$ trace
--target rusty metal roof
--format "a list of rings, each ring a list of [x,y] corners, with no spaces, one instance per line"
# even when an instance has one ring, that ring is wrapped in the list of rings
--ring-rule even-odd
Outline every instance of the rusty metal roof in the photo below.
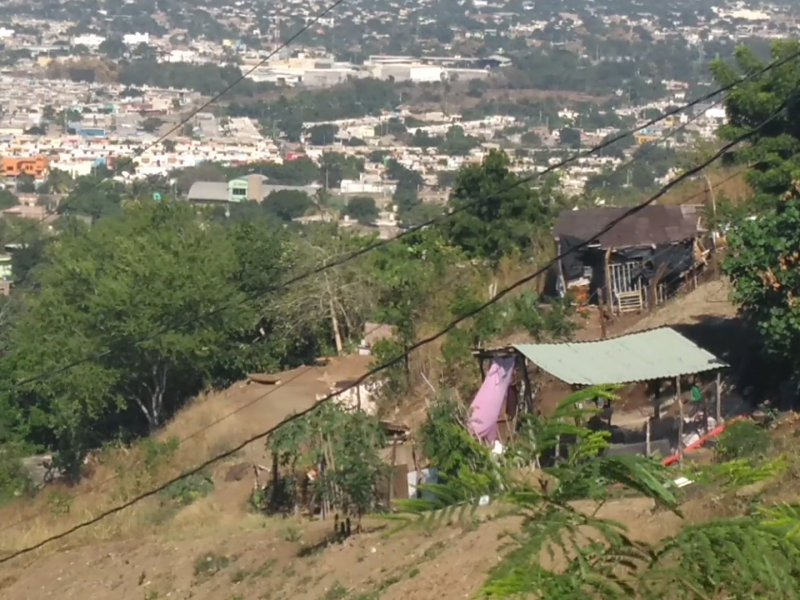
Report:
[[[558,379],[573,385],[619,384],[642,381],[666,379],[728,367],[729,365],[671,328],[665,327],[598,341],[566,343],[520,344],[512,346],[529,360]]]
[[[702,231],[699,226],[700,214],[694,206],[679,206],[649,205],[617,222],[611,229],[600,236],[598,240],[602,248],[619,248],[658,245],[674,243],[694,238]],[[625,214],[628,208],[609,208],[596,207],[580,210],[564,210],[559,216],[553,231],[555,238],[569,237],[584,241],[592,240],[597,232]]]

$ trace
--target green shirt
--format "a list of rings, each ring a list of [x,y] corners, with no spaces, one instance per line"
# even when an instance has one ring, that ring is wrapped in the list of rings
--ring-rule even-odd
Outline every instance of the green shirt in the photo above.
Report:
[[[699,402],[703,401],[703,396],[702,392],[698,386],[694,385],[691,389],[691,394],[693,403],[694,402]]]

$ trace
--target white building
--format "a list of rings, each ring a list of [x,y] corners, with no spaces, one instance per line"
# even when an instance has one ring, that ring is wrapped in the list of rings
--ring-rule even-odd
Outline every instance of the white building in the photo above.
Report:
[[[125,45],[135,47],[143,43],[149,45],[150,41],[150,37],[149,33],[135,33],[131,34],[125,34],[122,39]]]
[[[86,34],[72,37],[70,41],[70,46],[84,46],[91,49],[96,49],[105,41],[105,37],[89,33],[91,34]]]
[[[446,71],[441,67],[424,65],[412,65],[410,69],[409,77],[411,81],[418,82],[440,82]]]

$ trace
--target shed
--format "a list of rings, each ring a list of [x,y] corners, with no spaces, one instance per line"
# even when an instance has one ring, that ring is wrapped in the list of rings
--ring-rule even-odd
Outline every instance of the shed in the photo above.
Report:
[[[647,205],[628,215],[628,208],[595,208],[562,211],[553,230],[559,256],[574,249],[576,250],[558,261],[558,287],[561,294],[573,291],[584,303],[607,304],[613,313],[637,311],[662,302],[679,287],[688,275],[695,273],[705,262],[707,254],[699,240],[704,232],[699,206],[689,205],[672,206]],[[605,228],[609,229],[598,235]]]
[[[683,436],[683,405],[681,399],[681,379],[685,377],[716,372],[715,403],[716,422],[721,421],[720,384],[719,371],[729,365],[671,328],[664,327],[596,341],[547,343],[522,343],[502,348],[473,350],[473,353],[479,361],[481,372],[486,373],[484,362],[514,359],[516,378],[524,383],[514,394],[519,394],[513,401],[514,406],[534,412],[536,401],[529,365],[533,366],[566,383],[575,389],[590,386],[665,381],[674,382],[681,414],[679,436]],[[657,398],[653,398],[655,420],[660,418],[660,405]],[[708,406],[704,399],[701,406],[704,419],[708,422]]]
[[[673,379],[680,376],[696,374],[728,367],[726,363],[671,328],[664,327],[598,341],[555,343],[517,344],[512,347],[532,363],[557,378],[571,385],[584,386],[627,383],[663,379]]]

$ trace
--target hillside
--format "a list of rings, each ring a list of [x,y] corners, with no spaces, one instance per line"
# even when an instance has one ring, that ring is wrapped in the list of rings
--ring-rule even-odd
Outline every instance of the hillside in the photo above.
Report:
[[[366,533],[329,545],[333,522],[261,516],[248,508],[254,482],[251,464],[269,464],[263,441],[255,442],[213,468],[214,491],[188,506],[178,509],[161,495],[150,499],[52,545],[0,567],[0,588],[9,600],[104,598],[126,600],[169,598],[206,600],[231,599],[338,599],[463,598],[475,591],[502,554],[504,533],[513,528],[514,520],[496,519],[498,509],[481,509],[476,519],[426,532],[411,530],[386,536],[390,523],[376,518],[365,521]],[[222,392],[200,397],[185,409],[158,435],[162,441],[174,436],[184,440],[168,461],[146,469],[138,452],[114,452],[95,458],[93,476],[74,489],[53,488],[30,505],[15,504],[0,511],[3,523],[26,522],[3,531],[0,552],[10,552],[61,531],[202,460],[276,424],[294,411],[305,409],[336,382],[355,377],[367,369],[371,357],[351,356],[331,360],[327,365],[280,373],[278,386],[241,382]],[[653,510],[652,499],[626,498],[607,502],[598,515],[623,522],[639,540],[652,543],[679,531],[683,522],[673,513]],[[732,315],[730,305],[712,304],[726,288],[718,282],[709,282],[629,327],[637,329],[688,321],[711,310]],[[681,506],[687,522],[703,521],[716,513],[714,499],[704,495]],[[581,501],[575,507],[591,512],[594,503]]]

